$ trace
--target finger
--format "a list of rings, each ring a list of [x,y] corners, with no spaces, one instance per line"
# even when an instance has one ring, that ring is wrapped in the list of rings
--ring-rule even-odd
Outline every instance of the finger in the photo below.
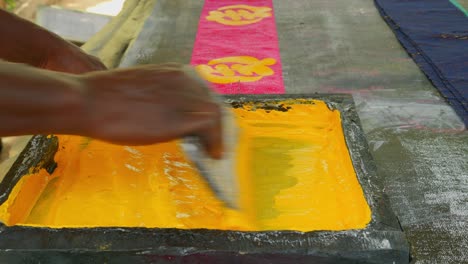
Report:
[[[189,113],[193,116],[196,115],[202,115],[208,113],[211,115],[212,121],[211,126],[208,126],[198,132],[197,135],[205,149],[206,153],[210,155],[213,158],[218,159],[222,158],[223,152],[223,123],[222,116],[223,114],[221,105],[211,103],[213,104],[208,105],[204,105],[202,109],[207,112],[193,112]]]
[[[194,89],[188,86],[188,89],[181,89],[183,90],[176,89],[164,91],[166,97],[172,99],[179,104],[178,108],[185,111],[191,111],[195,110],[201,112],[217,111],[217,109],[213,110],[213,106],[217,108],[222,101],[216,96],[205,93],[201,93]]]
[[[84,72],[88,72],[97,71],[107,70],[107,67],[102,63],[100,59],[96,57],[91,55],[87,55],[88,57],[88,61],[84,67],[85,67]]]
[[[95,65],[95,70],[107,70],[107,67],[105,66],[103,62],[102,62],[98,59],[94,61]]]
[[[206,128],[198,133],[198,135],[204,147],[206,152],[213,158],[218,159],[222,158],[223,152],[223,144],[222,125],[221,120],[217,119],[219,120],[214,121],[212,126]]]
[[[158,66],[158,68],[166,69],[175,70],[181,69],[183,66],[183,64],[172,62],[166,62],[168,63],[163,63],[155,66]]]
[[[197,130],[190,131],[188,135],[194,135],[198,137],[205,150],[207,154],[216,159],[222,158],[223,148],[222,127],[221,112],[221,107],[217,105],[213,105],[204,111],[199,111],[197,112],[193,111],[185,113],[185,122],[194,122],[194,120],[201,122],[202,120],[206,120],[207,124],[203,123]]]
[[[212,91],[213,91],[210,87],[209,83],[205,81],[202,77],[192,66],[186,65],[182,68],[182,69],[185,74],[186,74],[188,78],[192,79],[195,83],[196,84],[195,87],[199,89],[198,90],[204,93],[211,95]]]
[[[171,77],[166,80],[170,80],[170,85],[178,88],[175,90],[182,91],[190,91],[190,93],[196,95],[196,96],[211,97],[212,90],[207,82],[202,79],[194,69],[191,66],[185,65],[171,72]]]
[[[201,98],[212,99],[212,88],[208,87],[206,83],[201,82],[198,80],[189,76],[182,72],[175,74],[166,80],[164,84],[167,87],[171,87],[174,89],[169,89],[170,92],[184,94],[188,96],[196,97]]]
[[[158,141],[164,141],[182,137],[187,136],[199,136],[203,131],[207,130],[215,125],[217,119],[217,115],[213,113],[209,112],[183,112],[185,113],[172,114],[170,120],[169,118],[165,126],[158,129],[157,133]]]

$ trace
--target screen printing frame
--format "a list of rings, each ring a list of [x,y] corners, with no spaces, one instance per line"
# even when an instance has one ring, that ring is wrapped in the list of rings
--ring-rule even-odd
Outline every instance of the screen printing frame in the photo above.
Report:
[[[372,158],[351,96],[339,94],[295,94],[293,95],[224,95],[225,102],[234,107],[253,102],[270,109],[278,106],[278,102],[290,99],[315,99],[325,101],[330,109],[336,109],[340,111],[345,138],[355,171],[372,213],[372,219],[366,228],[358,230],[297,232],[293,231],[260,231],[256,232],[211,230],[206,229],[138,228],[105,227],[91,228],[53,228],[0,225],[0,263],[21,263],[40,260],[49,263],[64,263],[70,261],[85,263],[91,262],[132,263],[206,263],[312,263],[409,263],[409,246],[397,218],[392,211],[385,195]],[[51,172],[55,169],[56,164],[53,158],[58,149],[58,138],[51,136],[38,135],[33,137],[13,165],[0,184],[0,204],[6,201],[15,184],[25,175],[43,168]]]

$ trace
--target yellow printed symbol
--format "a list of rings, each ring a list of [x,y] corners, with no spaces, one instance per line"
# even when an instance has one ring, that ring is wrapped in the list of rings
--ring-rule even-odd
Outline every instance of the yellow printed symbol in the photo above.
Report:
[[[229,57],[214,59],[205,64],[196,66],[196,70],[201,74],[204,79],[213,83],[222,84],[241,82],[252,82],[257,81],[266,76],[270,76],[274,74],[274,71],[269,66],[274,65],[277,61],[272,58],[266,58],[262,60],[249,56],[232,56],[234,57]]]
[[[207,20],[217,22],[221,24],[233,26],[244,25],[256,23],[260,21],[265,18],[272,16],[271,11],[272,9],[268,7],[258,7],[246,5],[232,5],[226,6],[213,11],[210,11],[208,16],[206,18]]]

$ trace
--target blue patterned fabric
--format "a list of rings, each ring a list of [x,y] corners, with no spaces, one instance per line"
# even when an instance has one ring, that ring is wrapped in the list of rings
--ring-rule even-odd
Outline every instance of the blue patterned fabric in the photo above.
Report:
[[[376,5],[384,19],[394,32],[401,43],[421,69],[437,88],[462,119],[468,126],[468,18],[463,9],[456,5],[451,0],[375,0]]]

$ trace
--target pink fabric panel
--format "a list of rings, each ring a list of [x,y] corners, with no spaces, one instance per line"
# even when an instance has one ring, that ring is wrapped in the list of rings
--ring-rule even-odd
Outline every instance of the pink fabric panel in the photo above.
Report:
[[[216,91],[225,94],[234,94],[239,93],[248,94],[281,93],[285,92],[282,75],[281,63],[272,0],[246,0],[242,1],[228,0],[206,0],[201,16],[197,35],[192,56],[191,64],[195,66],[200,65],[207,65],[211,60],[242,56],[249,56],[261,60],[268,59],[269,64],[263,67],[256,72],[250,73],[234,71],[236,76],[246,77],[259,76],[259,72],[263,72],[264,67],[268,67],[273,71],[255,81],[247,81],[233,77],[233,81],[229,83],[217,81],[210,81]],[[241,25],[228,25],[215,19],[213,12],[224,12],[224,23],[244,23]],[[232,58],[224,64],[235,69],[237,62],[233,62]],[[235,22],[229,15],[234,13],[234,17],[240,15]],[[240,65],[246,65],[244,60]],[[259,13],[258,8],[263,8]],[[272,11],[266,12],[269,8]]]

